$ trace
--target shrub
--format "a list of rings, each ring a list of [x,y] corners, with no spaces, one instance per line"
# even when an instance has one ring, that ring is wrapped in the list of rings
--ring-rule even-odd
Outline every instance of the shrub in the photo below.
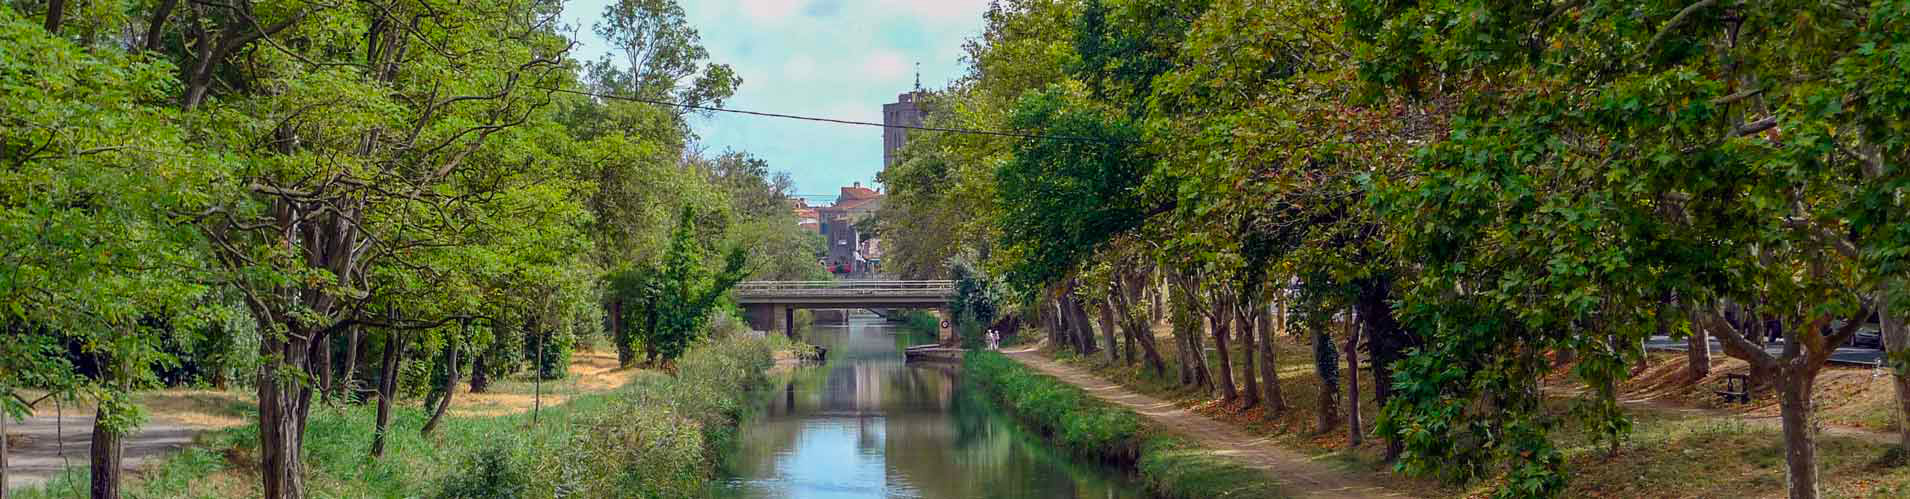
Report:
[[[529,481],[524,472],[514,461],[508,449],[500,446],[489,446],[469,457],[458,470],[444,479],[434,497],[445,499],[512,499],[526,496]]]
[[[700,342],[678,359],[675,375],[640,377],[623,389],[605,411],[579,421],[571,441],[551,468],[563,493],[584,497],[700,497],[722,450],[729,445],[754,388],[765,384],[765,371],[774,364],[770,341],[738,335]]]

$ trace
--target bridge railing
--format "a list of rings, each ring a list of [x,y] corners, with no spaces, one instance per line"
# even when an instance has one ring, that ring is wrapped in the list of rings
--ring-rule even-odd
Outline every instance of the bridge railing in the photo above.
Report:
[[[901,295],[934,296],[953,294],[953,282],[945,280],[905,281],[885,281],[845,280],[841,281],[747,281],[738,284],[733,290],[739,296],[802,295],[811,296],[834,295]]]
[[[824,281],[745,281],[737,284],[736,290],[793,290],[816,289],[898,289],[902,290],[915,289],[952,289],[954,281],[944,280],[916,280],[912,281],[896,280],[826,280]]]

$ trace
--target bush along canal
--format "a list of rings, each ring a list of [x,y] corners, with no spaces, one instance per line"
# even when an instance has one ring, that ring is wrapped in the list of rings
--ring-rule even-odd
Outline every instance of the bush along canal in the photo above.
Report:
[[[829,349],[827,364],[797,369],[776,380],[742,424],[713,497],[778,498],[889,497],[955,498],[1154,498],[1127,467],[1065,450],[1016,422],[1012,415],[964,379],[961,367],[953,364],[911,364],[904,362],[902,347],[919,339],[866,312],[850,315],[847,324],[818,324],[803,333],[803,339]]]
[[[970,351],[963,362],[964,384],[972,391],[985,394],[1053,445],[1073,455],[1129,470],[1144,487],[1147,496],[1171,498],[1287,498],[1264,472],[1219,458],[1188,442],[1150,429],[1134,411],[1105,404],[1077,387],[1035,371],[999,353],[986,351]]]

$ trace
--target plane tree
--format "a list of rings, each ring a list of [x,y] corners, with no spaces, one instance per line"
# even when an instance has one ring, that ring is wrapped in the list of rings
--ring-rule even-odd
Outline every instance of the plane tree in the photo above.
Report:
[[[1876,207],[1900,181],[1899,152],[1878,129],[1903,116],[1877,97],[1901,93],[1901,71],[1850,71],[1893,56],[1905,9],[1898,1],[1853,5],[1806,2],[1557,2],[1512,5],[1464,0],[1418,3],[1348,2],[1347,28],[1358,38],[1362,79],[1385,93],[1428,99],[1455,99],[1451,135],[1419,156],[1420,176],[1388,187],[1387,211],[1401,230],[1397,246],[1424,269],[1407,293],[1408,323],[1430,335],[1429,349],[1409,360],[1399,386],[1412,402],[1388,407],[1406,433],[1408,469],[1477,473],[1459,465],[1505,457],[1514,465],[1505,494],[1554,495],[1563,487],[1559,453],[1548,444],[1529,377],[1545,368],[1538,356],[1551,349],[1583,354],[1574,372],[1603,396],[1636,355],[1630,346],[1656,329],[1667,292],[1695,310],[1699,325],[1725,342],[1727,352],[1770,374],[1782,413],[1789,496],[1818,497],[1812,388],[1830,353],[1876,311],[1881,268],[1864,258],[1902,247],[1852,215]],[[1590,410],[1599,432],[1615,439],[1625,431],[1622,415],[1606,400]],[[1753,342],[1767,320],[1781,324],[1785,348],[1775,355]],[[1484,415],[1451,404],[1481,396],[1498,410]]]

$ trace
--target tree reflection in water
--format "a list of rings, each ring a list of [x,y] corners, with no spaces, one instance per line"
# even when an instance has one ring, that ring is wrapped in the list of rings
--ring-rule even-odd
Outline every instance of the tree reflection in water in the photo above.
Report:
[[[895,330],[877,316],[853,313],[847,325],[811,327],[804,338],[830,350],[828,364],[792,372],[764,397],[764,409],[746,423],[726,467],[727,478],[711,494],[717,497],[806,498],[869,497],[980,498],[1145,498],[1138,485],[1118,470],[1073,461],[1023,430],[983,398],[962,392],[958,371],[953,365],[905,364]]]

